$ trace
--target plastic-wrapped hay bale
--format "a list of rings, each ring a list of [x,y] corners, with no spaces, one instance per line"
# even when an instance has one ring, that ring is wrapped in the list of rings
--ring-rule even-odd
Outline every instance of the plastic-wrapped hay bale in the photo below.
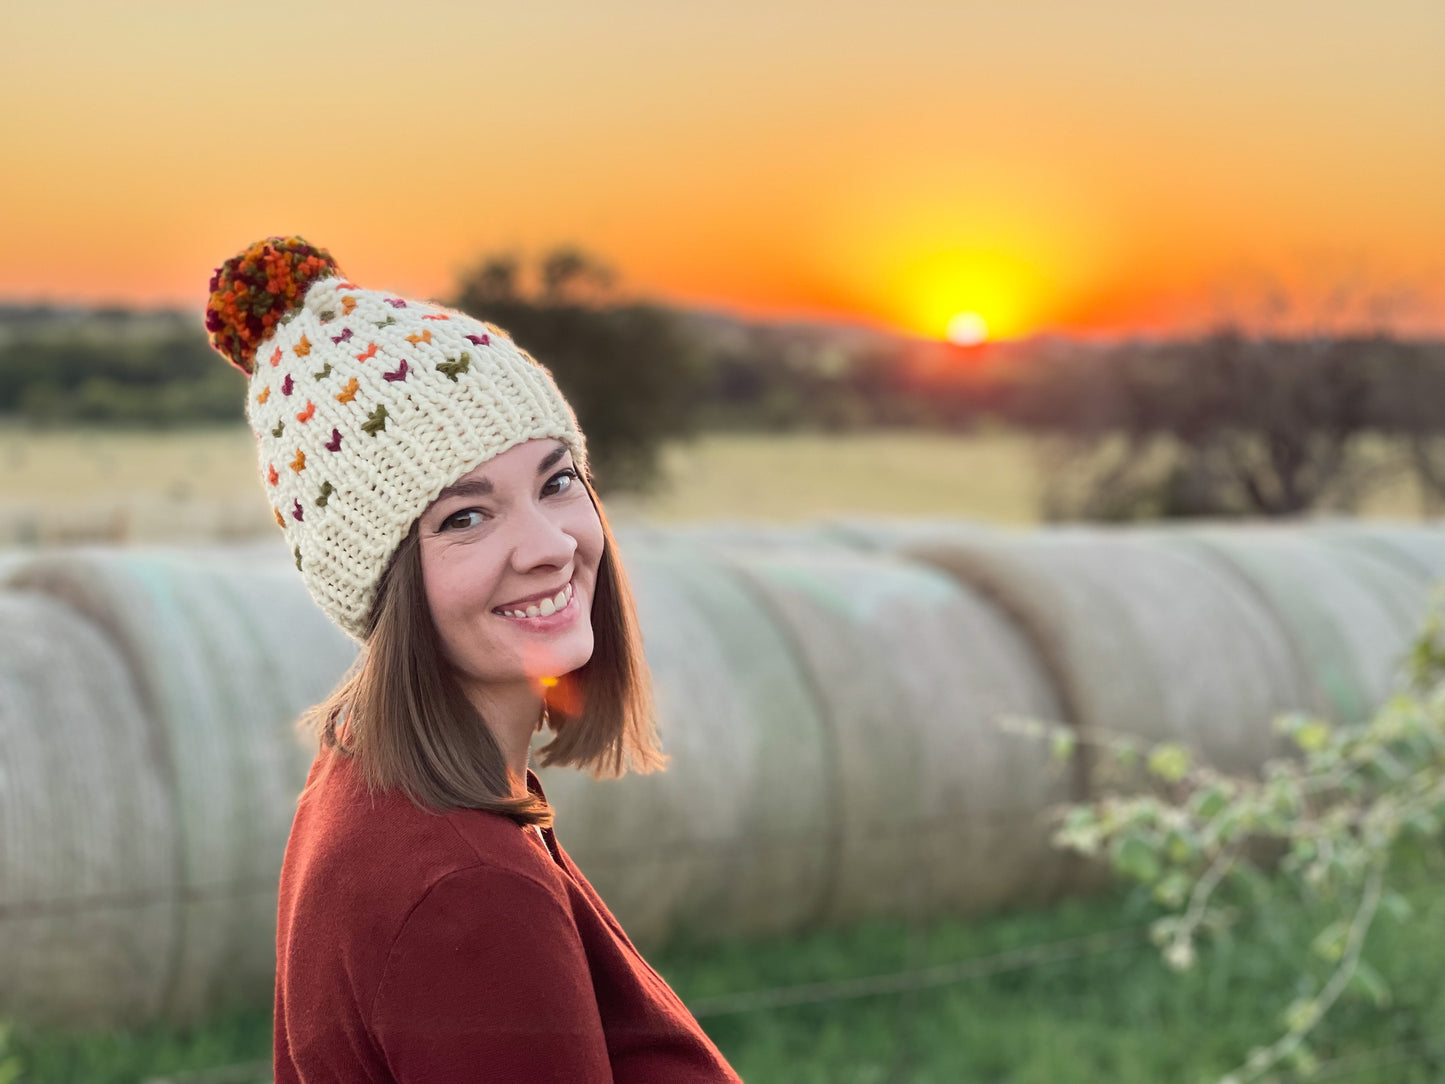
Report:
[[[981,532],[969,526],[949,542],[937,531],[928,540],[903,543],[899,552],[940,568],[994,601],[1024,629],[1059,688],[1066,714],[1084,731],[1132,735],[1151,743],[1168,741],[1184,744],[1224,770],[1251,771],[1283,747],[1270,722],[1277,714],[1309,705],[1309,686],[1282,625],[1249,587],[1204,555],[1157,544],[1135,532],[1073,529],[1026,532]]]
[[[106,631],[135,675],[143,705],[158,722],[173,770],[178,834],[178,874],[185,902],[178,916],[178,940],[164,1013],[174,1019],[188,1019],[227,999],[263,999],[273,982],[276,883],[296,800],[315,749],[293,727],[302,709],[326,695],[355,656],[355,647],[325,619],[290,569],[248,560],[233,566],[218,555],[204,561],[173,551],[81,551],[38,558],[9,570],[9,583],[61,598]]]
[[[924,544],[935,541],[947,542],[966,537],[990,538],[997,537],[1012,537],[1015,532],[973,520],[944,517],[904,517],[882,518],[838,517],[820,525],[819,531],[838,543],[857,549],[894,552],[907,545]]]
[[[1295,645],[1309,684],[1308,705],[1340,722],[1359,722],[1393,691],[1405,656],[1425,610],[1426,595],[1419,582],[1370,552],[1324,543],[1295,528],[1261,527],[1214,527],[1160,535],[1165,546],[1211,559],[1240,578],[1273,611]]]
[[[730,550],[725,559],[783,626],[822,703],[836,782],[829,818],[834,823],[838,867],[827,917],[841,922],[876,916],[969,912],[1046,896],[1057,887],[1070,863],[1049,844],[1051,808],[1070,797],[1070,776],[1049,761],[1048,744],[1007,731],[1000,723],[1010,715],[1062,722],[1061,706],[1029,645],[1008,619],[991,604],[936,570],[875,554],[807,547]]]
[[[1445,583],[1445,527],[1415,524],[1379,523],[1364,521],[1337,521],[1310,528],[1309,535],[1331,545],[1339,545],[1361,550],[1395,566],[1398,570],[1428,586]]]
[[[785,524],[756,523],[734,520],[720,520],[653,527],[645,542],[654,545],[720,545],[745,549],[795,549],[801,545],[843,549],[857,549],[857,544],[825,523]]]
[[[0,977],[0,1016],[71,1025],[142,1021],[156,1015],[164,1001],[178,943],[179,885],[171,771],[122,658],[100,631],[60,602],[29,592],[0,592]]]
[[[706,937],[800,929],[817,915],[829,871],[828,828],[829,767],[821,722],[781,635],[735,580],[699,553],[676,547],[639,545],[627,550],[626,562],[653,682],[661,740],[671,762],[666,772],[602,782],[571,769],[540,769],[562,842],[636,942],[653,946],[682,931]]]

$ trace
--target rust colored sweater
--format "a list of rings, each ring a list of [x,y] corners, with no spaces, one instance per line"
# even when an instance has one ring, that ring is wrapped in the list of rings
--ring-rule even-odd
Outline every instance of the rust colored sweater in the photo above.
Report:
[[[399,795],[367,796],[352,760],[323,749],[310,770],[313,787],[299,804],[283,863],[279,895],[274,1047],[275,1084],[398,1082],[402,1084],[546,1084],[738,1082],[738,1078],[662,978],[648,966],[555,837],[485,811],[427,814]],[[528,787],[540,794],[540,784],[529,770]]]

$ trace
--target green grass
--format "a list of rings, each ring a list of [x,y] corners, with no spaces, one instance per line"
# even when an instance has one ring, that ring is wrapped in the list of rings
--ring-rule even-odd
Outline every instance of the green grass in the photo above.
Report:
[[[1238,1065],[1252,1047],[1269,1043],[1280,1034],[1279,1016],[1303,983],[1298,964],[1323,921],[1279,900],[1228,941],[1206,948],[1199,967],[1184,976],[1169,971],[1149,944],[905,994],[703,1019],[708,1031],[748,1084],[981,1081],[1038,1084],[1093,1081],[1132,1084],[1212,1080]],[[1155,911],[1135,894],[1066,903],[1049,912],[1022,913],[979,923],[944,921],[919,929],[896,923],[874,923],[841,933],[817,934],[788,944],[723,946],[663,956],[658,967],[685,999],[822,979],[838,979],[948,963],[1147,921]],[[1386,1047],[1438,1039],[1434,1047],[1413,1051],[1421,1060],[1343,1074],[1350,1064],[1338,1061],[1334,1078],[1395,1084],[1440,1080],[1445,1064],[1445,907],[1438,874],[1412,886],[1416,915],[1406,926],[1380,919],[1367,944],[1366,956],[1395,981],[1395,1003],[1383,1010],[1353,997],[1339,1006],[1316,1053],[1325,1060],[1357,1058]]]
[[[881,1084],[886,1081],[930,1082],[1183,1084],[1214,1079],[1279,1034],[1279,1014],[1307,979],[1297,966],[1321,918],[1279,899],[1227,940],[1205,949],[1198,969],[1181,976],[1167,970],[1146,942],[1080,959],[1053,962],[932,989],[704,1018],[704,1026],[748,1084]],[[785,940],[674,947],[652,961],[684,999],[694,1003],[722,994],[888,973],[954,962],[1144,923],[1155,911],[1136,894],[1122,893],[979,921],[947,920],[921,925],[882,921]],[[1351,996],[1334,1009],[1316,1053],[1328,1064],[1321,1079],[1400,1084],[1440,1080],[1445,1068],[1445,897],[1439,868],[1408,886],[1416,914],[1404,924],[1381,917],[1367,942],[1366,957],[1392,980],[1395,1000],[1387,1009]],[[270,1015],[264,1008],[230,1014],[203,1029],[76,1034],[16,1029],[7,1048],[28,1082],[117,1084],[266,1059],[269,1055]]]

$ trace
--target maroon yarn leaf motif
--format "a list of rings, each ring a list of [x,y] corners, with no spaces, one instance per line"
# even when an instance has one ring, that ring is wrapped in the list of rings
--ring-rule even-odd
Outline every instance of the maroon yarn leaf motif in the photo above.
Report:
[[[348,342],[352,337],[352,330],[346,327],[340,335],[332,337],[332,343],[337,344]]]
[[[303,520],[303,510],[299,498],[294,501],[294,507],[292,513],[295,520],[299,522]]]
[[[485,334],[479,336],[469,334],[465,337],[475,345],[489,345],[490,339],[489,335]]]
[[[389,382],[404,381],[406,378],[408,370],[408,363],[406,359],[403,359],[398,369],[393,372],[387,372],[383,374],[384,379]]]
[[[287,374],[282,385],[282,392],[284,396],[289,396],[292,394],[294,385],[291,374]]]
[[[339,452],[342,439],[338,429],[333,428],[331,438],[325,445],[326,449],[332,452]]]
[[[397,298],[387,298],[384,300],[395,308],[403,308],[407,307],[407,303],[405,300]]]

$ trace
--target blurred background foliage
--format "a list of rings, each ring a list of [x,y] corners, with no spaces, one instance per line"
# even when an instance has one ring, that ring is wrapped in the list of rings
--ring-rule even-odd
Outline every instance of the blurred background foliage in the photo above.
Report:
[[[706,432],[841,434],[883,429],[965,434],[1001,427],[1030,436],[1043,480],[1042,519],[1120,521],[1197,516],[1286,516],[1321,510],[1350,512],[1381,478],[1409,475],[1431,502],[1445,502],[1445,418],[1433,405],[1445,400],[1445,342],[1376,334],[1293,336],[1247,333],[1225,324],[1203,337],[1092,342],[1046,337],[963,346],[840,324],[757,322],[631,298],[602,259],[565,245],[528,262],[512,252],[482,256],[443,302],[497,324],[552,370],[589,436],[599,484],[603,490],[645,492],[657,483],[662,445]],[[0,306],[0,421],[32,427],[175,428],[237,423],[243,419],[242,377],[210,351],[196,313]]]

